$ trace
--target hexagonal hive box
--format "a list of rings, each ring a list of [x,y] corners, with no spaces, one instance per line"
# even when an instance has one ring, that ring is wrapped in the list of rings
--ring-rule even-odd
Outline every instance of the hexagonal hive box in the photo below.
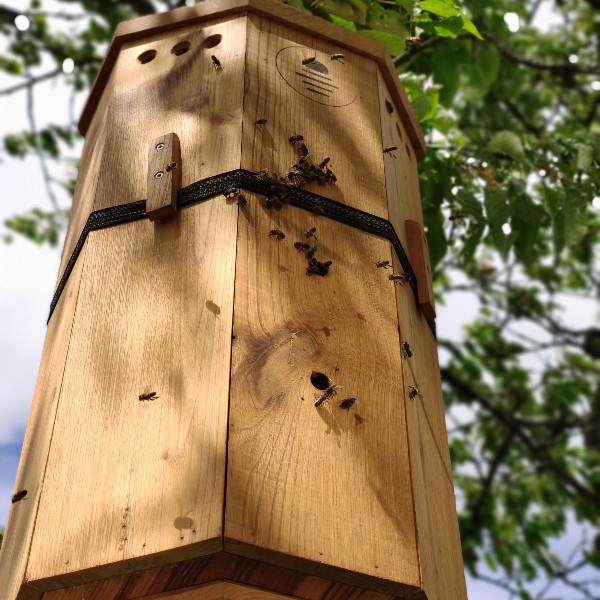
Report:
[[[206,1],[197,5],[125,23],[118,28],[79,124],[85,144],[47,336],[0,562],[0,596],[7,600],[128,600],[136,598],[223,599],[391,600],[395,598],[458,600],[466,597],[434,330],[434,310],[416,167],[424,152],[423,139],[389,58],[379,44],[273,0]]]

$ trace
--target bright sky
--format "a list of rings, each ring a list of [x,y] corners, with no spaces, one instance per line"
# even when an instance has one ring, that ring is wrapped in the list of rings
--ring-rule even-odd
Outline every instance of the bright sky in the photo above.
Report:
[[[38,246],[17,237],[11,245],[0,242],[0,279],[2,286],[0,297],[0,434],[0,524],[6,523],[23,438],[36,379],[46,327],[49,304],[55,288],[61,250]],[[37,159],[14,160],[0,149],[0,176],[3,182],[0,200],[0,221],[34,207],[50,210]],[[36,115],[39,127],[48,122],[64,123],[68,119],[66,91],[61,81],[42,84],[36,91]],[[446,307],[438,307],[438,329],[444,337],[461,338],[461,324],[468,321],[476,306],[465,309],[465,296],[461,295]],[[0,106],[4,117],[0,128],[0,136],[27,128],[24,93],[0,97]],[[472,599],[507,600],[507,594],[490,585],[468,578],[469,595]],[[4,5],[23,10],[30,2],[4,2]],[[14,81],[0,76],[0,90]],[[575,543],[575,539],[563,541],[565,553]],[[65,193],[61,197],[64,206],[68,206],[68,198]],[[85,98],[79,98],[76,116]],[[60,178],[64,173],[59,169],[54,175]],[[510,17],[509,21],[514,28],[514,18]],[[51,5],[51,1],[45,1],[44,6]],[[72,155],[79,156],[79,148]]]

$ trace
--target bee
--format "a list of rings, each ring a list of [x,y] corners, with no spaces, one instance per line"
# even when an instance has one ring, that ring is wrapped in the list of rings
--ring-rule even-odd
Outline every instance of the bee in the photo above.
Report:
[[[306,257],[310,262],[312,258],[313,259],[315,253],[317,249],[316,245],[306,251]]]
[[[409,392],[409,398],[413,399],[421,394],[418,388],[412,386],[408,386],[410,391]]]
[[[241,194],[239,194],[237,200],[238,207],[239,206],[246,206],[247,204],[247,200],[245,196]]]
[[[285,234],[281,231],[277,229],[271,229],[269,233],[269,236],[274,236],[278,242],[284,239],[285,239]]]
[[[411,358],[413,355],[412,350],[408,342],[404,341],[403,343],[402,341],[402,346],[403,354],[404,358]]]
[[[27,490],[20,490],[20,491],[13,495],[11,501],[13,503],[19,502],[21,500],[27,495]]]
[[[413,37],[409,37],[405,38],[405,42],[410,45],[418,45],[421,43],[421,39],[418,37],[417,37],[411,36]]]
[[[240,192],[239,188],[231,187],[230,187],[223,192],[224,197],[227,198],[231,198],[235,196]]]
[[[299,241],[294,243],[294,246],[298,252],[307,252],[310,250],[310,246],[308,243],[304,243],[304,242]]]
[[[331,60],[335,60],[341,62],[343,65],[344,63],[344,55],[340,53],[336,54],[332,54],[330,58]]]
[[[356,398],[350,397],[340,401],[339,406],[342,409],[349,411],[352,406],[357,402]]]
[[[342,388],[340,386],[334,385],[330,385],[321,396],[317,395],[316,396],[315,404],[314,402],[315,407],[320,407],[324,403],[337,394],[337,390]]]
[[[395,283],[400,283],[398,284],[403,285],[408,282],[409,282],[409,278],[407,274],[403,273],[404,274],[396,275],[392,274],[388,275],[389,280],[394,282]]]
[[[305,238],[309,238],[314,237],[314,239],[318,241],[318,239],[315,234],[316,230],[316,227],[312,227],[307,231],[305,233]]]
[[[324,169],[326,165],[330,162],[330,157],[326,157],[319,165],[320,170],[321,169]]]
[[[337,178],[330,169],[327,169],[326,172],[326,176],[329,181],[334,183],[337,182]]]
[[[269,173],[268,169],[264,168],[259,171],[259,173],[254,175],[254,179],[261,181],[265,181],[269,180]]]
[[[177,169],[177,164],[176,162],[172,162],[166,166],[165,170],[168,172],[172,170]]]
[[[258,126],[262,126],[266,125],[267,121],[267,119],[265,118],[261,118],[257,120],[256,119],[255,124]]]
[[[309,153],[308,150],[307,146],[302,142],[301,142],[298,147],[299,151],[302,155],[304,157],[308,156]]]
[[[399,148],[396,146],[389,146],[391,147],[384,148],[383,151],[384,154],[388,154],[393,157],[396,158],[396,157],[393,153],[393,151],[397,150]]]
[[[139,395],[139,400],[142,401],[154,400],[159,398],[159,396],[157,396],[157,392],[154,391],[145,393]]]
[[[211,55],[211,59],[214,67],[216,71],[221,70],[222,68],[221,62],[219,60],[215,55]]]
[[[316,59],[316,55],[313,56],[302,60],[302,65],[306,65],[311,63],[315,61]]]
[[[313,258],[309,262],[306,272],[307,276],[315,275],[322,276],[326,276],[332,263],[332,261],[321,262]]]
[[[378,268],[382,268],[386,269],[388,268],[392,268],[392,265],[391,265],[389,260],[382,260],[384,261],[379,261],[375,263],[375,266]]]
[[[392,114],[394,111],[392,103],[388,100],[386,98],[385,103],[385,105],[386,109],[389,114]]]
[[[289,142],[292,143],[302,142],[304,139],[303,135],[296,134],[289,137]]]

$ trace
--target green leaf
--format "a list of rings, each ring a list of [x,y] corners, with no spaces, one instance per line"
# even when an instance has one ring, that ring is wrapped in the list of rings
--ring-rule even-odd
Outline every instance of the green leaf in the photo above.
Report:
[[[365,29],[361,29],[360,34],[368,38],[376,40],[385,45],[389,53],[394,56],[402,54],[405,49],[405,45],[404,38],[399,36],[379,31]]]
[[[8,154],[17,157],[21,158],[25,157],[29,149],[28,145],[23,136],[9,134],[4,137],[4,146]]]
[[[518,135],[511,131],[504,130],[495,133],[487,145],[487,149],[492,152],[502,154],[520,162],[526,162],[526,158],[521,140]]]
[[[463,29],[473,35],[480,40],[484,39],[472,21],[463,14],[462,16],[463,24]]]
[[[580,171],[584,172],[588,172],[592,169],[594,152],[592,146],[582,144],[578,146],[576,168]]]
[[[372,30],[384,32],[392,35],[404,37],[409,36],[410,32],[407,26],[406,18],[396,11],[382,8],[379,4],[372,3],[369,8],[368,15],[366,23]]]
[[[365,3],[360,0],[320,0],[320,6],[329,13],[335,15],[359,25],[364,25],[366,21],[367,7]]]
[[[478,45],[475,57],[476,59],[476,68],[480,79],[488,89],[497,79],[500,67],[500,54],[494,45],[490,43],[487,43]]]
[[[428,12],[444,17],[460,16],[461,12],[460,8],[456,6],[456,4],[450,0],[425,0],[417,4],[419,8]]]

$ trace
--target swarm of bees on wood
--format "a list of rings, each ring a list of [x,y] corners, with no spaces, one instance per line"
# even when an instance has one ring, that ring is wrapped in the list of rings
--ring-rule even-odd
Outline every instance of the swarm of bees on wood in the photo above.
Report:
[[[308,263],[306,271],[307,276],[315,275],[324,276],[328,274],[330,266],[334,263],[331,261],[320,261],[315,258],[315,254],[317,250],[317,245],[312,246],[308,243],[303,241],[298,241],[293,244],[295,248],[299,253],[304,253]],[[313,227],[305,232],[305,239],[313,238],[318,241],[318,239],[315,234],[316,232],[316,227]]]
[[[263,169],[254,177],[259,181],[269,184],[269,192],[265,198],[265,208],[279,210],[289,203],[292,197],[294,189],[302,189],[305,184],[315,181],[322,185],[336,182],[337,178],[329,167],[330,157],[323,159],[319,165],[314,165],[309,159],[309,151],[304,141],[304,136],[300,134],[289,135],[288,141],[297,149],[299,159],[291,165],[291,169],[284,178],[276,173],[270,174],[268,169]],[[262,125],[260,118],[256,125]]]

